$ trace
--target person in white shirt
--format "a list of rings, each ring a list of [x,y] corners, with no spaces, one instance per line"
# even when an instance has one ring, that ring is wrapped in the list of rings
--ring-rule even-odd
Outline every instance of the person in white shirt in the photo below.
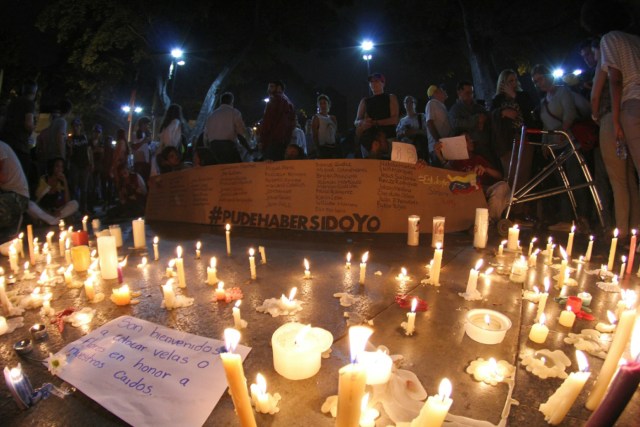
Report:
[[[29,189],[27,180],[17,156],[12,148],[4,142],[0,140],[0,242],[4,242],[14,237],[17,232],[22,219],[22,214],[27,210],[29,202]]]
[[[317,97],[317,114],[313,116],[312,123],[311,122],[313,140],[318,152],[318,158],[323,159],[331,159],[339,157],[338,149],[336,142],[337,120],[335,116],[329,114],[331,103],[330,98],[326,95],[322,94]]]
[[[427,129],[424,115],[416,112],[416,101],[414,97],[409,95],[404,98],[404,105],[407,115],[401,118],[396,129],[397,137],[402,141],[415,145],[419,159],[428,160]]]
[[[234,94],[227,92],[220,97],[220,106],[209,115],[205,124],[203,140],[206,146],[213,151],[216,158],[216,162],[220,164],[231,163],[241,163],[242,159],[238,151],[236,144],[238,140],[248,151],[252,151],[247,142],[250,139],[246,131],[246,127],[243,121],[240,111],[234,108]]]
[[[432,166],[442,167],[442,166],[437,156],[434,151],[435,144],[439,142],[441,138],[450,136],[452,130],[447,109],[444,103],[448,97],[446,91],[442,88],[435,85],[431,85],[426,92],[430,99],[425,108],[425,117],[427,128],[429,159]]]

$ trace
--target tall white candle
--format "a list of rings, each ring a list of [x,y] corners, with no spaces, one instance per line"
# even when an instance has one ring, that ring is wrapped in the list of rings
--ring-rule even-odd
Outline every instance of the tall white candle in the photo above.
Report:
[[[481,259],[476,263],[474,268],[471,269],[469,274],[468,281],[466,289],[466,295],[470,296],[475,294],[477,290],[477,282],[479,275],[479,270],[483,264],[483,260]]]
[[[474,227],[474,240],[473,244],[474,248],[485,249],[488,237],[488,224],[489,226],[488,209],[486,208],[476,208],[475,220]]]
[[[411,335],[414,333],[415,329],[415,323],[416,313],[415,311],[417,307],[417,299],[413,297],[411,307],[411,312],[407,312],[407,320],[406,333],[407,335]]]
[[[15,246],[14,245],[10,245],[9,250],[9,255],[10,267],[13,273],[17,274],[19,270],[18,257],[18,252]]]
[[[565,250],[564,250],[562,246],[560,246],[560,252],[562,256],[562,259],[558,275],[558,279],[557,284],[560,289],[564,285],[567,268],[567,254]]]
[[[433,266],[431,268],[429,282],[434,285],[439,286],[439,280],[442,261],[443,251],[440,245],[436,243],[436,248],[434,252]]]
[[[608,263],[607,265],[608,271],[612,271],[614,263],[615,253],[616,255],[617,243],[618,239],[617,237],[619,232],[617,228],[614,231],[613,236],[614,236],[611,241],[611,244],[609,254]]]
[[[243,368],[241,355],[233,353],[240,339],[240,332],[234,329],[228,328],[224,331],[227,352],[220,355],[234,405],[242,427],[257,427],[247,387],[246,379]]]
[[[529,247],[528,254],[529,258],[532,254],[533,250],[533,246],[536,241],[537,241],[537,237],[533,237],[530,242]]]
[[[537,256],[540,251],[539,249],[536,249],[533,253],[529,255],[528,262],[528,266],[531,268],[535,268],[537,264]]]
[[[352,257],[350,252],[348,252],[346,256],[346,260],[345,267],[346,269],[350,269],[351,267],[351,257]]]
[[[571,257],[574,240],[575,230],[575,225],[572,225],[571,230],[569,233],[566,248],[566,252],[568,257]]]
[[[120,226],[116,224],[117,225],[110,225],[109,228],[109,233],[116,238],[116,246],[119,248],[123,246],[123,241],[121,228]]]
[[[134,248],[138,249],[146,247],[145,226],[145,221],[141,218],[136,219],[138,220],[133,220],[132,223],[133,232]]]
[[[504,246],[507,242],[506,240],[502,240],[500,244],[498,250],[498,256],[502,256],[504,251]]]
[[[61,231],[59,235],[59,255],[62,256],[63,256],[65,249],[65,244],[67,233],[66,231]]]
[[[182,288],[186,288],[186,282],[184,266],[184,262],[182,257],[183,251],[181,246],[178,246],[176,250],[177,258],[175,259],[175,263],[177,272],[178,282],[178,287]]]
[[[440,427],[444,421],[453,401],[449,396],[451,395],[452,387],[451,382],[445,377],[441,382],[439,388],[438,395],[428,397],[417,418],[410,423],[411,427]]]
[[[25,257],[24,250],[24,240],[23,242],[24,236],[24,232],[21,232],[18,236],[18,249],[19,255],[22,259],[23,258]],[[53,232],[49,232],[46,236],[47,236],[47,241],[49,244],[50,249],[52,246],[51,239],[54,234]]]
[[[111,236],[100,236],[97,240],[101,277],[106,280],[118,279],[118,266],[117,251],[115,237]]]
[[[553,255],[553,241],[551,236],[549,236],[548,241],[546,248],[546,259],[545,263],[548,265],[552,265]]]
[[[207,267],[207,282],[209,285],[213,285],[217,283],[218,282],[217,273],[217,261],[216,257],[212,257],[210,260],[210,267]]]
[[[592,252],[593,248],[594,236],[592,235],[590,235],[589,240],[590,238],[588,245],[587,250],[584,257],[584,260],[588,262],[589,261],[591,260]]]
[[[240,310],[241,300],[238,300],[235,304],[235,305],[232,309],[232,313],[234,321],[234,326],[236,329],[240,329],[244,328],[244,327],[241,316]]]
[[[85,279],[84,285],[85,293],[88,301],[93,301],[95,296],[95,280],[93,276],[90,276],[86,281]]]
[[[175,298],[176,300],[175,292],[173,288],[173,279],[169,279],[163,286],[162,284],[163,298],[166,309],[173,309],[175,306]]]
[[[507,249],[510,251],[516,251],[518,248],[519,233],[519,229],[517,224],[516,224],[511,227],[508,230]]]
[[[249,256],[250,272],[250,276],[252,280],[255,280],[257,275],[256,274],[256,269],[255,258],[254,254],[255,252],[253,248],[249,248]]]
[[[620,271],[619,278],[621,281],[624,277],[626,268],[626,265],[627,259],[625,255],[621,256],[621,266]]]
[[[72,260],[71,259],[71,255],[70,248],[71,242],[69,238],[67,238],[65,242],[65,261],[67,265],[70,265]]]
[[[373,331],[369,328],[361,326],[354,326],[349,329],[349,339],[351,351],[351,364],[342,367],[339,371],[339,378],[338,401],[336,423],[336,427],[353,427],[358,426],[361,414],[361,402],[365,392],[366,382],[366,367],[358,363],[358,355],[363,352],[367,341]]]
[[[158,247],[159,240],[158,236],[155,236],[153,240],[153,247],[154,255],[154,259],[156,262],[159,258],[159,254]]]
[[[367,250],[362,256],[360,265],[359,284],[363,285],[365,284],[366,270],[369,253]]]
[[[231,228],[230,223],[225,225],[226,243],[227,255],[230,256],[231,254],[230,232]]]
[[[410,215],[408,218],[407,242],[407,245],[412,246],[418,246],[419,244],[420,229],[419,227],[420,221],[420,217],[416,215]]]

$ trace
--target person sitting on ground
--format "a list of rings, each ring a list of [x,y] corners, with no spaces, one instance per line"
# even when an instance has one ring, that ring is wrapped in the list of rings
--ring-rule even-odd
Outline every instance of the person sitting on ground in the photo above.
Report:
[[[60,219],[69,217],[78,211],[79,205],[76,200],[71,200],[71,194],[68,186],[68,182],[64,172],[64,159],[62,157],[51,159],[47,162],[47,169],[45,175],[41,176],[36,192],[36,200],[29,203],[28,213],[33,218],[38,219],[50,225],[57,225]]]
[[[464,172],[474,172],[477,176],[477,184],[481,186],[487,200],[490,222],[495,223],[500,220],[504,211],[510,203],[510,195],[511,191],[509,185],[503,180],[503,176],[501,172],[482,156],[474,152],[474,143],[466,132],[464,135],[466,140],[469,158],[465,160],[457,160],[447,161],[443,156],[442,152],[443,142],[438,142],[434,147],[435,152],[442,164],[453,170]]]
[[[140,174],[129,170],[126,165],[120,165],[118,169],[118,184],[119,204],[115,207],[109,210],[108,216],[122,218],[138,217],[144,215],[147,191],[147,188],[143,179]]]

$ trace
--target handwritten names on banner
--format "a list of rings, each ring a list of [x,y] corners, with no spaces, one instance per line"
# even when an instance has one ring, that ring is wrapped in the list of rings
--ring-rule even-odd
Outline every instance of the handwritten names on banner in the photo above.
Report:
[[[481,191],[453,192],[452,171],[397,162],[374,160],[345,159],[341,160],[312,160],[263,163],[247,163],[202,167],[158,176],[151,179],[146,218],[150,220],[176,221],[218,225],[229,223],[236,226],[291,229],[311,231],[375,232],[406,233],[408,215],[418,215],[422,217],[447,216],[447,231],[457,231],[470,228],[473,224],[476,208],[487,206]]]
[[[129,316],[123,316],[109,322],[85,336],[69,344],[56,354],[66,356],[67,363],[58,375],[110,411],[131,425],[173,426],[178,425],[202,425],[206,420],[227,387],[225,376],[219,354],[224,348],[224,342],[179,331]],[[239,346],[236,352],[242,355],[243,361],[251,350],[247,347]]]

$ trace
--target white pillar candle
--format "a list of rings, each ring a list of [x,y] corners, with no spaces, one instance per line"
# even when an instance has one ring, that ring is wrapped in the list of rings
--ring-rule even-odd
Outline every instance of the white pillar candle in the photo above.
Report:
[[[241,329],[244,327],[243,324],[240,311],[241,300],[238,300],[235,304],[235,305],[232,309],[232,313],[234,321],[234,327],[237,329]]]
[[[164,286],[162,284],[163,298],[164,303],[166,309],[171,309],[175,307],[175,292],[173,288],[173,279],[169,279]]]
[[[176,250],[177,256],[175,260],[176,269],[177,273],[178,281],[178,287],[182,288],[186,288],[186,281],[185,277],[184,264],[182,256],[183,251],[181,246],[178,246]]]
[[[566,252],[568,257],[571,257],[574,240],[575,230],[575,225],[572,225],[571,230],[569,233],[566,248]]]
[[[444,238],[445,222],[445,217],[439,216],[435,216],[437,217],[433,217],[432,247],[435,248],[439,242],[441,247],[443,247]]]
[[[612,238],[611,243],[609,254],[608,263],[607,265],[608,271],[612,271],[614,263],[615,254],[616,254],[617,245],[618,237],[617,239],[618,233],[619,233],[617,228],[616,228],[613,233],[614,237]]]
[[[524,256],[520,256],[514,260],[510,273],[509,280],[515,283],[524,283],[528,269],[528,263]]]
[[[123,240],[121,228],[120,226],[116,224],[117,225],[110,225],[109,227],[109,231],[110,235],[115,237],[116,241],[116,247],[120,248],[121,247],[123,246]],[[135,233],[134,236],[135,238]]]
[[[295,322],[289,322],[279,327],[272,335],[271,344],[273,352],[273,365],[276,372],[285,378],[291,380],[301,380],[309,378],[317,374],[321,368],[322,354],[330,348],[333,342],[333,337],[331,333],[321,328],[313,328],[309,325],[305,325]]]
[[[439,286],[439,280],[442,261],[443,251],[438,243],[434,252],[434,256],[433,265],[431,269],[430,274],[429,282],[434,285]]]
[[[533,246],[536,241],[537,241],[537,237],[533,237],[531,240],[529,245],[528,256],[531,256],[533,251]]]
[[[227,255],[230,256],[231,254],[230,232],[231,227],[230,224],[226,224],[225,227],[226,241],[226,245]]]
[[[305,279],[309,279],[311,278],[309,261],[305,258],[304,259],[304,269],[305,267],[304,273],[304,277]]]
[[[565,278],[567,270],[567,254],[565,250],[564,250],[562,246],[560,246],[560,252],[562,256],[562,258],[559,271],[558,276],[557,284],[558,288],[562,288],[564,286]]]
[[[52,240],[55,233],[52,231],[51,231],[46,234],[46,240],[49,250],[52,251],[53,249],[53,245]],[[25,254],[21,255],[24,256],[24,255]],[[22,233],[21,234],[22,236]]]
[[[65,244],[67,232],[65,231],[61,231],[59,235],[59,255],[62,256],[63,256],[65,248]]]
[[[508,229],[507,250],[516,252],[518,248],[519,232],[520,231],[517,224],[516,224],[511,227]]]
[[[406,335],[413,335],[413,334],[415,330],[415,324],[416,312],[415,312],[417,305],[417,299],[413,297],[411,308],[411,312],[407,312],[407,322],[405,330],[406,331]]]
[[[359,354],[363,351],[367,341],[372,332],[370,328],[359,326],[354,326],[349,329],[349,338],[351,350],[351,364],[342,367],[339,372],[338,404],[337,408],[336,427],[351,427],[358,426],[361,414],[361,402],[365,392],[366,382],[366,369],[362,364],[357,363]]]
[[[626,268],[626,263],[627,259],[625,255],[621,256],[621,266],[620,271],[619,278],[621,281],[624,277]]]
[[[145,220],[141,218],[132,221],[133,234],[134,248],[138,249],[146,247],[145,226]]]
[[[15,246],[10,244],[9,249],[9,255],[10,267],[13,273],[13,274],[17,274],[19,270],[18,259],[18,252]]]
[[[559,319],[559,323],[563,326],[571,328],[572,327],[574,323],[576,318],[576,314],[572,311],[572,307],[567,305],[566,309],[561,312]]]
[[[553,255],[553,243],[551,235],[548,239],[548,242],[546,248],[546,259],[545,263],[548,265],[552,265]]]
[[[106,280],[118,279],[118,266],[117,251],[115,239],[113,236],[100,236],[97,240],[100,267],[101,277]]]
[[[369,252],[367,250],[362,256],[360,265],[359,284],[363,285],[365,284],[366,270]]]
[[[544,281],[544,286],[545,292],[541,293],[540,296],[538,304],[538,308],[536,316],[536,320],[539,320],[543,314],[549,294],[550,284],[549,278],[545,276]]]
[[[489,226],[488,209],[486,208],[476,208],[476,211],[474,227],[474,241],[473,245],[475,248],[484,249],[486,245],[488,237],[488,224]]]
[[[590,375],[588,371],[588,365],[586,357],[580,350],[576,350],[576,358],[578,362],[579,372],[574,372],[569,375],[562,384],[546,402],[540,405],[539,409],[545,416],[545,421],[552,425],[559,425],[563,420],[583,388]]]
[[[439,388],[438,395],[428,397],[417,418],[411,422],[411,427],[440,427],[443,423],[453,402],[449,396],[451,395],[452,387],[451,382],[445,377],[441,382]]]
[[[71,265],[69,265],[65,270],[63,274],[64,275],[64,279],[66,284],[71,284],[72,282],[72,272],[74,268],[73,264]]]
[[[242,427],[257,427],[248,391],[247,385],[242,363],[241,355],[233,353],[240,339],[240,332],[234,329],[229,328],[224,331],[227,352],[220,355],[234,405],[234,406]]]
[[[407,241],[407,245],[412,246],[419,246],[420,228],[419,229],[420,222],[420,217],[416,215],[410,215],[408,218]]]
[[[469,275],[466,290],[466,294],[470,296],[475,294],[477,290],[477,283],[479,275],[479,269],[481,268],[483,261],[481,258],[477,262],[474,268],[471,269]]]
[[[533,325],[528,336],[531,341],[541,344],[545,342],[549,332],[549,328],[545,326],[545,317],[544,312],[540,317],[539,322]]]
[[[200,259],[201,257],[201,247],[202,245],[200,241],[199,240],[196,244],[196,252],[195,250],[196,255],[195,257],[196,259]]]
[[[266,251],[264,246],[259,246],[259,251],[261,259],[261,264],[266,264],[267,262]]]
[[[256,269],[255,258],[254,254],[255,254],[254,248],[250,248],[249,250],[249,254],[250,274],[251,280],[255,280],[257,276]]]
[[[498,256],[502,256],[504,251],[504,246],[507,242],[508,241],[504,240],[499,244],[498,251]]]
[[[159,254],[158,247],[159,240],[158,236],[155,236],[153,240],[153,247],[154,255],[154,259],[156,262],[159,258]]]
[[[88,301],[93,301],[95,297],[95,285],[94,280],[95,280],[93,276],[92,276],[85,280],[84,285],[85,294],[87,298]]]
[[[87,224],[88,220],[88,216],[85,215],[82,219],[82,223],[83,231],[88,232],[88,226]]]
[[[529,255],[528,262],[528,267],[533,268],[535,268],[537,264],[537,256],[540,251],[539,249],[536,249],[533,253]]]
[[[65,242],[65,261],[67,265],[70,265],[72,261],[71,259],[71,255],[70,248],[71,242],[69,238],[67,238]]]
[[[217,261],[216,257],[212,257],[210,260],[210,265],[207,269],[207,282],[209,285],[213,285],[217,283],[218,282],[217,273]]]
[[[589,262],[591,259],[593,247],[594,237],[593,235],[590,235],[589,240],[590,238],[588,245],[584,258],[585,261]]]

